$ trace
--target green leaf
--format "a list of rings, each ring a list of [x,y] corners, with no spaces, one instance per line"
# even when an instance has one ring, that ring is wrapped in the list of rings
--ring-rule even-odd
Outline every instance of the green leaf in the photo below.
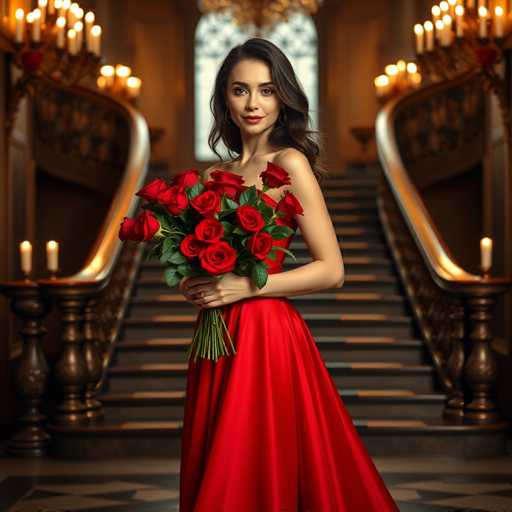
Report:
[[[223,224],[224,233],[224,237],[231,235],[234,229],[233,224],[230,222],[225,221],[221,221],[222,226]]]
[[[239,204],[228,196],[226,195],[224,195],[224,199],[226,207],[227,208],[231,210],[235,210],[238,208]]]
[[[251,278],[255,285],[260,289],[266,284],[268,276],[267,271],[267,266],[262,262],[258,262],[253,265],[251,271]]]
[[[192,199],[204,191],[204,186],[201,182],[197,182],[195,185],[188,190],[188,195],[189,199]]]
[[[187,259],[179,250],[175,252],[170,256],[169,261],[170,262],[174,264],[178,264],[183,263],[187,261]]]
[[[266,256],[268,259],[275,260],[277,256],[276,252],[274,251],[270,251]]]
[[[250,204],[254,204],[257,200],[258,197],[256,191],[256,187],[253,185],[240,194],[239,199],[240,206],[241,205]]]
[[[164,272],[164,277],[166,282],[169,287],[174,287],[181,280],[182,276],[180,276],[178,272],[176,267],[168,267]]]
[[[185,263],[178,265],[177,269],[181,276],[187,276],[193,273],[193,270],[189,262],[187,260],[187,263]]]
[[[283,247],[277,246],[273,246],[274,251],[275,250],[279,250],[284,252],[290,256],[296,261],[296,257],[295,256],[292,252],[287,249]]]
[[[290,227],[286,226],[279,225],[276,225],[265,228],[262,230],[265,231],[271,234],[272,238],[276,239],[277,240],[286,238],[290,236],[294,232]]]

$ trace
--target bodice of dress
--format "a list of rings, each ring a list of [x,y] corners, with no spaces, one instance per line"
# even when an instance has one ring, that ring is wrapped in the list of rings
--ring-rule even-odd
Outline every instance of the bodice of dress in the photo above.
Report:
[[[294,231],[290,236],[279,240],[275,240],[273,244],[281,247],[288,248],[294,236],[298,225],[294,218],[286,218],[278,217],[275,222],[279,225],[285,225],[293,229]],[[267,274],[277,273],[282,271],[282,265],[284,260],[287,255],[284,251],[276,250],[276,258],[273,260],[266,257],[263,261],[268,265]],[[259,190],[258,191],[264,201],[274,208],[278,204],[275,200],[267,194]]]

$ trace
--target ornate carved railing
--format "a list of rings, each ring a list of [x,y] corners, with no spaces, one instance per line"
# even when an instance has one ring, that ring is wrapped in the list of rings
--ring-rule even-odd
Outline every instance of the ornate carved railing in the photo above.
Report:
[[[450,172],[458,172],[457,166],[468,168],[482,158],[485,123],[485,99],[477,72],[469,72],[450,81],[443,82],[395,99],[383,108],[377,117],[376,132],[379,157],[384,171],[379,188],[378,201],[379,214],[388,242],[425,343],[431,355],[442,385],[448,395],[445,405],[444,414],[446,418],[471,423],[499,423],[501,419],[493,396],[497,375],[496,363],[490,345],[492,339],[491,328],[492,310],[497,296],[507,291],[512,283],[509,279],[472,274],[460,266],[444,241],[418,191],[418,187],[428,183],[443,159]]]
[[[100,229],[83,266],[71,276],[1,283],[0,290],[9,295],[13,312],[21,319],[23,351],[16,373],[17,393],[26,405],[18,430],[9,445],[9,452],[22,455],[39,455],[45,452],[51,434],[57,434],[59,429],[101,418],[103,414],[102,406],[95,396],[109,362],[142,251],[142,245],[121,242],[117,236],[123,217],[135,215],[139,199],[134,195],[146,179],[150,148],[148,127],[143,117],[129,104],[81,87],[65,88],[50,82],[41,82],[33,104],[34,140],[35,156],[45,167],[45,172],[62,177],[71,172],[82,186],[93,188],[99,186],[113,197]],[[46,332],[43,326],[45,315],[55,307],[60,321],[60,350],[55,364],[49,369],[42,348],[42,340]],[[49,379],[57,392],[56,406],[46,411],[44,397],[48,390]],[[47,424],[46,415],[51,417]]]

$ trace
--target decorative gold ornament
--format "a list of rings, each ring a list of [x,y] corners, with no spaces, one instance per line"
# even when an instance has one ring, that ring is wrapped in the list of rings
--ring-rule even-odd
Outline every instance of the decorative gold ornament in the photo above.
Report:
[[[290,15],[296,12],[304,12],[305,14],[312,15],[316,13],[322,4],[324,0],[199,0],[198,3],[199,10],[204,13],[215,12],[230,12],[238,26],[244,26],[255,25],[259,30],[263,27],[269,28],[280,22],[287,22]]]

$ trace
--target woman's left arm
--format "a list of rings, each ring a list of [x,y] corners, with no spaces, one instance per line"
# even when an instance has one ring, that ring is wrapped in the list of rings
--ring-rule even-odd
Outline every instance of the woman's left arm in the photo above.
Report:
[[[344,279],[344,266],[341,252],[333,224],[321,190],[307,158],[299,151],[292,148],[284,152],[274,163],[289,172],[291,184],[287,188],[297,197],[303,208],[303,214],[295,216],[302,235],[312,257],[313,261],[291,270],[268,275],[266,284],[259,290],[248,277],[244,277],[229,273],[219,279],[208,277],[191,279],[190,294],[197,294],[196,305],[203,307],[215,307],[245,298],[260,296],[274,297],[300,295],[343,286]],[[199,298],[202,291],[205,295],[204,299]]]
[[[265,286],[260,289],[253,287],[253,296],[289,296],[306,294],[326,289],[342,287],[344,280],[344,266],[342,256],[334,227],[320,187],[307,158],[303,153],[295,149],[288,149],[274,162],[289,173],[291,184],[288,188],[296,197],[303,207],[303,214],[295,216],[303,238],[308,248],[313,261],[290,270],[273,274],[269,274]]]

